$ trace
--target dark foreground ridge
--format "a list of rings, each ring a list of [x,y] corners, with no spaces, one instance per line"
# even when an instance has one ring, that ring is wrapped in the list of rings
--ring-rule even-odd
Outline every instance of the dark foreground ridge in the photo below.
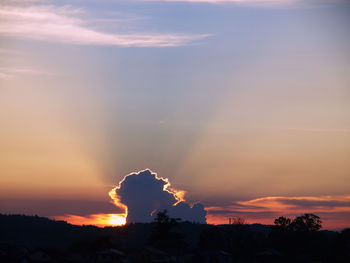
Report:
[[[170,218],[164,213],[160,213],[155,222],[146,224],[132,224],[121,227],[109,227],[101,228],[94,226],[78,226],[69,224],[63,221],[56,221],[36,216],[12,215],[0,215],[0,262],[16,262],[20,263],[45,262],[137,262],[182,262],[234,263],[301,262],[350,262],[350,229],[345,229],[341,232],[327,231],[300,232],[288,231],[278,226],[238,224],[216,226],[186,222],[181,222],[177,219]]]

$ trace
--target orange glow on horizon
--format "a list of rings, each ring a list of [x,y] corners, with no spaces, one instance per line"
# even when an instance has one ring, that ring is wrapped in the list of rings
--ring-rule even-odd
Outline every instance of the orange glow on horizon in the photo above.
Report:
[[[292,197],[280,196],[267,196],[249,200],[241,201],[237,201],[227,206],[212,206],[204,208],[207,212],[206,219],[208,224],[216,225],[229,223],[229,218],[236,217],[240,217],[245,220],[247,224],[252,224],[257,223],[269,225],[273,225],[274,219],[279,216],[285,216],[292,219],[304,213],[314,213],[320,215],[323,222],[323,229],[333,229],[338,230],[349,226],[348,222],[343,219],[341,220],[333,217],[331,213],[346,213],[350,212],[350,208],[348,204],[350,200],[350,195],[337,195],[333,196],[296,196]],[[121,202],[121,198],[117,193],[125,179],[131,175],[136,175],[147,170],[158,180],[164,181],[163,191],[167,192],[173,196],[175,200],[173,207],[186,200],[184,198],[186,192],[172,188],[168,178],[158,177],[158,175],[147,169],[134,173],[130,173],[123,178],[116,187],[109,191],[109,195],[114,203],[118,208],[122,209],[123,213],[115,214],[92,214],[87,216],[67,215],[54,218],[57,220],[64,220],[72,224],[81,225],[94,225],[102,227],[109,226],[121,226],[127,224],[128,206]],[[156,213],[158,209],[153,209],[150,215]]]
[[[109,222],[110,225],[117,226],[121,226],[126,224],[126,218],[124,214],[123,215],[113,214],[112,214],[108,222]]]
[[[126,224],[126,216],[123,214],[93,214],[86,216],[81,216],[73,215],[67,214],[69,215],[53,217],[56,220],[62,220],[74,225],[94,225],[99,227],[114,226],[122,226]]]

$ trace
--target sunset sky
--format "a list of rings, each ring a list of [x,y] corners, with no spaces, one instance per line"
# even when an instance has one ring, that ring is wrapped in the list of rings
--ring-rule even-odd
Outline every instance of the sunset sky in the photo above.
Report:
[[[108,194],[127,174],[148,168],[170,181],[173,188],[185,191],[185,199],[190,203],[201,202],[207,211],[207,223],[228,223],[228,217],[243,217],[249,222],[272,224],[275,217],[282,215],[293,217],[309,211],[319,215],[328,229],[350,228],[350,3],[345,0],[87,0],[83,1],[17,0],[2,0],[0,4],[0,213],[35,214],[77,223],[95,222],[99,214],[104,225],[111,223],[109,215],[123,213],[122,209],[113,204]]]

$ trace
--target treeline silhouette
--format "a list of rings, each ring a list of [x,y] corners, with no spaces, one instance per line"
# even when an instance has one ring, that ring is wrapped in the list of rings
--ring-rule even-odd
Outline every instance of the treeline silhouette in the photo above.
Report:
[[[274,225],[247,224],[242,220],[232,220],[233,224],[217,226],[184,222],[177,218],[170,218],[165,210],[158,213],[155,222],[146,224],[131,224],[121,227],[74,226],[63,221],[56,221],[36,216],[14,215],[0,215],[0,262],[17,262],[21,263],[44,262],[138,262],[188,262],[229,263],[306,262],[310,263],[323,262],[350,262],[350,229],[345,229],[339,232],[324,230],[320,230],[322,226],[322,221],[317,215],[305,214],[292,219],[282,217],[276,218]]]

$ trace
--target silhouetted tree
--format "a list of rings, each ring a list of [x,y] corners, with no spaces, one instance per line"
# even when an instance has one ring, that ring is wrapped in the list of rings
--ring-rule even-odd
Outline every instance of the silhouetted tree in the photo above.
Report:
[[[169,218],[167,209],[159,212],[158,211],[155,221],[156,224],[152,231],[149,243],[155,247],[164,248],[181,248],[185,246],[183,238],[185,238],[181,234],[171,231],[173,227],[177,225],[181,220],[180,218]]]
[[[164,236],[168,234],[171,228],[172,228],[180,222],[182,220],[179,218],[170,218],[167,213],[169,212],[167,210],[163,210],[163,211],[158,212],[156,218],[154,219],[156,223],[156,227],[155,227],[157,231],[160,236]]]
[[[289,228],[294,231],[299,232],[312,232],[317,231],[322,228],[322,222],[318,216],[310,213],[304,213],[306,214],[297,217],[290,223]]]
[[[320,218],[316,215],[312,214],[303,214],[292,220],[288,218],[282,217],[276,218],[274,222],[275,226],[271,230],[269,234],[269,241],[273,248],[285,255],[284,262],[310,262],[310,257],[315,261],[322,261],[322,257],[326,257],[324,251],[326,251],[327,244],[325,244],[326,238],[322,233],[316,231],[322,227]],[[323,261],[326,262],[334,262],[332,261]]]
[[[291,223],[291,219],[289,218],[285,218],[287,217],[280,216],[280,217],[275,219],[274,222],[274,224],[284,230],[288,230],[289,227]]]
[[[292,221],[288,218],[282,216],[274,220],[274,224],[281,230],[288,230],[298,232],[312,232],[317,231],[322,228],[322,222],[320,218],[316,215],[309,213],[304,213],[306,214],[297,217]]]
[[[237,225],[244,225],[246,224],[246,220],[244,218],[238,217],[236,218],[232,218],[232,223],[230,224]]]

